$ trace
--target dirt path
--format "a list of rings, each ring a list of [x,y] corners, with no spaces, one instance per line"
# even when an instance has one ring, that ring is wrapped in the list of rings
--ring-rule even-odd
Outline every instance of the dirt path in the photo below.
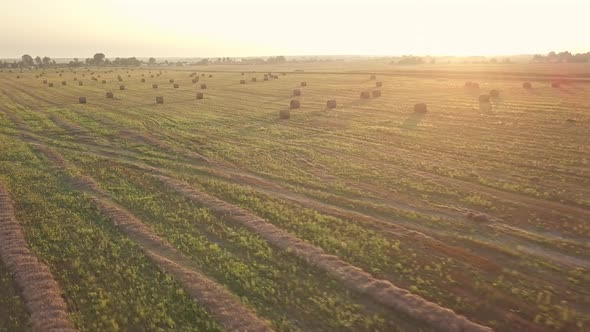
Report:
[[[14,215],[15,211],[9,194],[4,187],[0,184],[0,256],[13,276],[21,291],[30,315],[31,324],[34,331],[75,331],[73,324],[69,321],[67,306],[61,295],[61,290],[47,266],[38,259],[28,248],[24,234]]]

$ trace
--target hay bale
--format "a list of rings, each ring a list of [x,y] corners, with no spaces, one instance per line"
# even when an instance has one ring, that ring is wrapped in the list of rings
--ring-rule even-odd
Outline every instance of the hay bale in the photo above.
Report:
[[[301,88],[302,87],[306,87],[307,86],[307,82],[304,81],[300,83]]]
[[[203,73],[200,75],[203,77],[206,75]]]
[[[106,80],[102,80],[102,84],[106,84],[108,82]]]
[[[112,98],[114,98],[114,94],[111,92],[106,92],[106,98],[114,99]]]
[[[209,78],[212,78],[214,76],[211,74],[210,73]]]
[[[295,99],[290,101],[290,109],[296,109],[300,108],[300,101]]]
[[[79,86],[83,86],[83,82],[81,81],[79,81],[78,84]]]
[[[192,78],[192,82],[193,84],[198,82],[198,78],[194,78],[193,80]]]
[[[146,81],[145,77],[144,79],[143,77],[140,81],[140,82],[145,83]]]
[[[274,79],[278,79],[279,78],[278,75],[274,75],[273,78]]]
[[[424,103],[418,103],[414,105],[414,112],[419,114],[423,114],[427,113],[427,105]]]
[[[524,82],[522,86],[524,86],[522,87],[526,89],[530,89],[532,88],[532,84],[529,82]]]
[[[471,89],[479,89],[479,83],[470,81],[469,81],[465,83],[465,87]]]
[[[48,87],[52,87],[55,85],[53,83],[49,83],[48,86]]]
[[[370,97],[370,93],[367,91],[363,91],[362,93],[361,91],[360,98],[363,99],[369,99]]]
[[[240,84],[246,84],[246,81],[244,80],[240,80]]]
[[[197,92],[196,95],[196,99],[202,99],[204,98],[204,94],[201,92]]]
[[[174,84],[173,87],[175,88],[179,88],[179,84]]]
[[[61,85],[66,86],[67,84],[67,82],[66,81],[62,81],[61,84]]]
[[[279,115],[280,119],[289,119],[290,117],[290,110],[288,109],[282,109],[281,111],[280,109]]]
[[[376,87],[382,87],[383,83],[381,81],[377,81],[375,84]]]
[[[256,82],[257,80],[257,78],[252,78],[251,80],[252,82]]]
[[[77,81],[78,80],[77,77],[73,77],[75,78],[72,80]]]
[[[376,74],[375,76],[374,74],[370,76],[370,80],[375,80],[376,78]]]
[[[561,85],[561,83],[559,82],[552,82],[551,85],[552,88],[559,88]]]
[[[174,83],[174,79],[169,79],[169,83]]]
[[[485,94],[481,94],[483,95],[480,95],[478,99],[480,103],[489,103],[490,101],[490,95]]]
[[[264,77],[263,79],[264,81],[268,81],[269,80],[268,77]]]
[[[482,213],[477,213],[470,211],[466,214],[466,218],[473,221],[478,222],[487,222],[491,221],[491,217],[486,214]]]
[[[125,86],[124,85],[120,85],[119,88],[121,90],[125,90]]]
[[[337,104],[336,100],[328,100],[326,104],[327,106],[327,108],[331,109],[336,108]]]
[[[380,97],[381,97],[381,90],[375,90],[373,91],[372,92],[372,96],[373,98]]]
[[[565,120],[567,121],[565,122],[572,124],[577,122],[577,120],[570,118],[569,118]]]
[[[156,99],[156,103],[159,104],[163,104],[164,102],[164,98],[161,96],[157,96]]]
[[[158,87],[158,84],[152,84],[152,88],[155,89],[159,88]]]
[[[499,91],[494,89],[489,92],[490,97],[495,98],[499,98],[500,94]]]
[[[87,102],[87,101],[86,97],[79,97],[79,103],[82,104],[86,104]]]
[[[43,80],[43,84],[47,84],[48,81],[47,80]]]
[[[300,96],[301,94],[301,90],[299,89],[294,89],[293,92],[293,96]]]
[[[201,84],[200,88],[203,89],[207,89],[207,85],[205,84]]]
[[[267,78],[268,76],[268,74],[264,74],[264,77]]]

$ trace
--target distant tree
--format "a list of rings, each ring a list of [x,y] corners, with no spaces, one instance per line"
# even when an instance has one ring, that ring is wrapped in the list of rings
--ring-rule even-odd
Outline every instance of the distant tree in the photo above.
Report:
[[[32,57],[30,55],[26,54],[25,54],[21,56],[23,66],[32,66],[34,65],[34,61]]]
[[[154,65],[156,63],[156,59],[154,57],[150,57],[148,61],[150,65]]]
[[[44,56],[42,59],[42,62],[44,66],[49,66],[51,64],[51,60],[48,56]]]
[[[42,60],[40,56],[36,56],[38,57],[34,57],[36,58],[34,59],[37,66],[41,66],[42,64]]]
[[[94,63],[96,66],[100,65],[104,63],[106,58],[105,54],[101,53],[96,53],[93,57]]]

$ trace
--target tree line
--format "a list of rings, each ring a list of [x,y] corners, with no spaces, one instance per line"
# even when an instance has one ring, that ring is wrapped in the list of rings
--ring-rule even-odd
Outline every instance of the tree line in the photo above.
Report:
[[[266,58],[254,58],[238,59],[227,57],[222,57],[210,59],[206,58],[195,62],[182,61],[174,62],[165,61],[159,62],[154,57],[150,57],[146,62],[135,57],[108,59],[104,53],[96,53],[93,57],[82,60],[75,58],[67,63],[59,63],[47,56],[42,57],[38,56],[34,58],[28,54],[23,54],[19,62],[17,59],[11,62],[7,61],[0,61],[0,68],[37,68],[60,67],[106,66],[127,67],[135,67],[143,65],[161,65],[168,66],[201,65],[205,65],[213,63],[240,63],[244,64],[281,63],[287,61],[284,56],[277,56]]]
[[[565,51],[557,53],[553,51],[545,55],[536,54],[531,61],[538,63],[557,63],[561,62],[574,63],[579,63],[590,62],[590,52],[573,54],[569,51]]]

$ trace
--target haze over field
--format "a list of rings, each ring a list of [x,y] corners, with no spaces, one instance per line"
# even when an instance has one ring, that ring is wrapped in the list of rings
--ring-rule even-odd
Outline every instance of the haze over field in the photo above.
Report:
[[[453,0],[449,1],[427,0],[370,0],[361,2],[348,0],[303,0],[297,1],[271,0],[240,1],[234,0],[209,1],[169,0],[90,1],[62,0],[49,3],[41,0],[4,1],[0,17],[0,58],[18,58],[25,53],[48,55],[52,57],[84,57],[99,51],[112,56],[162,57],[181,56],[202,57],[225,56],[353,54],[374,55],[416,54],[451,55],[546,53],[553,50],[586,51],[589,45],[586,28],[590,2],[582,0],[551,1],[547,0],[492,1],[478,0]]]

